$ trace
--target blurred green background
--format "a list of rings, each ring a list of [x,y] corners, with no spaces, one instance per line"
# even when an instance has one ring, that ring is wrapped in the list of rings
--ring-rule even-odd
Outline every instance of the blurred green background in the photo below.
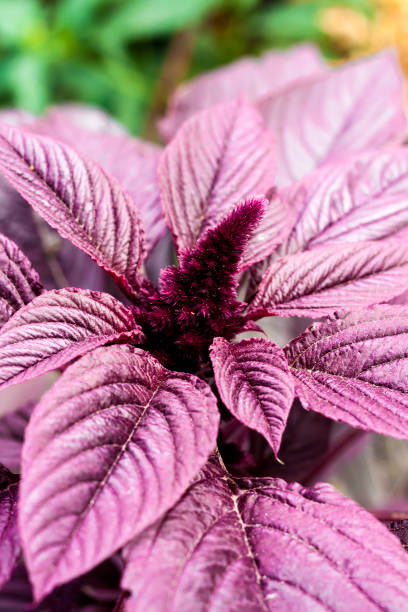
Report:
[[[366,44],[367,30],[376,18],[379,0],[294,0],[290,1],[232,0],[102,0],[0,0],[0,105],[15,106],[40,114],[48,104],[64,101],[76,101],[100,106],[119,119],[132,133],[150,135],[155,118],[163,112],[169,94],[181,80],[228,62],[246,54],[257,54],[272,47],[285,47],[308,39],[317,43],[325,55],[333,59],[351,56],[356,48]],[[344,23],[339,35],[337,26],[339,11]],[[387,0],[392,4],[398,5],[398,0]]]

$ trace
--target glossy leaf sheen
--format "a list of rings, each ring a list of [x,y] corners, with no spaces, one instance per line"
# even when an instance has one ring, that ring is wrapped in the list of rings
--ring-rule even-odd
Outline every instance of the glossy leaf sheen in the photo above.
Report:
[[[16,244],[5,236],[0,234],[0,326],[2,326],[19,308],[28,303],[35,297],[41,294],[42,290],[42,286],[37,273],[33,268],[30,262],[20,250]]]
[[[17,503],[18,485],[15,478],[4,467],[0,465],[0,588],[7,582],[16,563],[20,550],[20,545],[17,524]]]
[[[319,317],[333,312],[341,308],[353,309],[384,302],[408,288],[408,248],[399,241],[389,241],[381,242],[362,242],[324,247],[305,252],[286,256],[272,263],[267,270],[261,282],[256,296],[250,308],[251,313],[259,312],[284,316],[302,316]]]
[[[235,343],[230,343],[222,338],[216,338],[212,344],[210,353],[213,366],[216,384],[222,400],[226,406],[237,419],[246,425],[262,434],[269,443],[277,455],[294,395],[294,383],[285,357],[282,350],[276,344],[271,341],[260,338],[253,338]]]
[[[379,611],[403,609],[408,596],[407,574],[408,559],[398,540],[368,512],[340,494],[328,484],[319,484],[309,489],[295,483],[289,484],[279,479],[232,479],[214,465],[209,464],[177,505],[163,518],[133,541],[125,551],[126,565],[122,585],[133,593],[127,608],[128,612],[199,612],[209,610],[231,610],[243,612],[298,610],[345,612],[349,610]]]
[[[271,95],[288,86],[308,78],[325,73],[327,68],[316,48],[311,45],[306,44],[284,51],[275,50],[264,54],[260,59],[250,58],[244,58],[215,70],[199,76],[178,88],[170,103],[170,107],[165,117],[159,124],[160,132],[166,142],[171,139],[184,121],[200,110],[242,96],[254,101],[266,95]]]
[[[148,353],[131,347],[114,346],[100,349],[84,357],[68,369],[35,409],[27,431],[23,450],[20,525],[26,560],[37,600],[57,585],[85,572],[112,554],[174,504],[206,461],[216,442],[219,418],[216,400],[206,383],[191,375],[168,371]]]
[[[378,305],[369,309],[338,313],[320,323],[315,323],[284,349],[290,368],[296,380],[296,392],[305,408],[319,412],[334,420],[345,422],[352,426],[408,440],[408,314],[406,308],[399,306]]]
[[[404,105],[404,81],[396,58],[393,52],[388,51],[359,62],[347,65],[322,77],[300,84],[280,94],[266,97],[258,104],[268,126],[277,138],[279,152],[277,182],[279,186],[287,185],[321,165],[371,147],[376,148],[391,144],[401,144],[405,140],[407,129]]]
[[[284,254],[331,244],[367,240],[375,240],[392,237],[408,225],[408,208],[406,204],[408,193],[408,147],[400,147],[379,151],[373,151],[353,156],[349,159],[335,164],[330,164],[318,169],[293,185],[279,192],[282,200],[290,205],[294,213],[294,222],[293,227],[285,243],[278,251]]]
[[[273,136],[264,128],[262,118],[258,111],[243,101],[234,101],[229,103],[222,104],[198,114],[185,123],[174,139],[164,150],[159,166],[159,182],[164,212],[168,224],[176,240],[178,248],[192,248],[200,234],[205,230],[215,225],[241,200],[250,195],[267,192],[274,184],[275,157]]]
[[[0,331],[0,386],[4,387],[29,379],[60,367],[75,358],[99,346],[115,340],[128,339],[141,340],[141,330],[136,324],[132,312],[117,300],[108,294],[71,288],[48,292],[36,298],[29,304],[18,311]]]
[[[157,178],[157,168],[161,153],[160,148],[150,143],[129,136],[108,116],[99,110],[76,105],[62,105],[51,108],[46,115],[37,122],[35,130],[40,133],[63,142],[88,155],[119,181],[122,186],[131,196],[140,214],[145,232],[146,246],[148,253],[166,231],[166,227],[161,206]]]
[[[143,230],[134,202],[120,184],[89,158],[83,157],[73,149],[61,143],[5,125],[0,128],[0,169],[14,187],[52,227],[58,230],[62,237],[67,238],[93,258],[100,266],[115,277],[130,292],[144,256]]]

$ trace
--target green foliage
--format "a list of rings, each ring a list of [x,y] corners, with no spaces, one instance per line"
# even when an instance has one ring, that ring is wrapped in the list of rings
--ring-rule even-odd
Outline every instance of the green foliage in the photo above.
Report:
[[[330,50],[319,25],[319,15],[322,10],[331,6],[342,6],[351,8],[369,17],[373,16],[373,5],[372,0],[310,0],[293,3],[284,3],[274,4],[258,12],[251,21],[250,27],[257,31],[263,40],[274,46],[286,46],[306,40],[312,41],[318,44],[330,55]]]
[[[189,2],[165,0],[0,0],[0,103],[4,106],[18,106],[37,113],[42,112],[47,105],[63,101],[77,101],[101,106],[114,115],[133,132],[146,131],[146,116],[152,124],[154,115],[161,111],[168,91],[181,79],[233,60],[245,54],[258,53],[272,46],[283,46],[308,39],[325,45],[315,19],[318,11],[333,0],[318,0],[297,2],[262,0],[193,0]],[[366,13],[370,12],[371,0],[336,0],[336,4],[346,4]],[[166,78],[162,79],[163,65],[166,71]]]

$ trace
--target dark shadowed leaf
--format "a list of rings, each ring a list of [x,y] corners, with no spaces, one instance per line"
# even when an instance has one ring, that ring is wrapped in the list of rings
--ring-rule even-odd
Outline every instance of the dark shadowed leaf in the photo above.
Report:
[[[39,274],[42,282],[48,288],[55,288],[55,279],[48,263],[41,239],[36,217],[36,214],[29,205],[10,185],[3,176],[0,176],[0,231],[15,242],[27,257]]]
[[[20,551],[20,547],[17,524],[17,503],[18,485],[15,478],[7,469],[0,465],[0,588],[7,582],[16,563]]]
[[[60,367],[76,357],[108,342],[126,339],[141,340],[141,329],[136,325],[132,312],[117,300],[108,294],[72,288],[45,292],[17,312],[2,329],[0,333],[0,385],[4,387],[29,379]]]
[[[345,422],[355,427],[408,440],[408,313],[405,307],[380,305],[351,313],[341,312],[319,323],[315,323],[285,348],[285,353],[296,382],[295,391],[305,409],[317,411],[334,420]]]
[[[294,224],[288,238],[278,251],[283,254],[335,243],[382,239],[394,236],[408,224],[408,148],[398,147],[380,151],[373,151],[353,156],[340,163],[330,164],[318,169],[293,185],[281,191],[280,198],[289,204],[294,214]]]
[[[31,301],[36,296],[40,295],[43,289],[38,275],[27,258],[21,251],[16,244],[5,236],[0,233],[0,326],[4,325],[9,318],[20,308]]]
[[[292,402],[294,393],[294,383],[284,353],[276,344],[271,341],[260,338],[253,338],[233,344],[222,338],[216,338],[211,346],[210,353],[213,366],[216,384],[222,400],[226,406],[237,419],[246,425],[262,434],[273,448],[275,456],[278,452]]]
[[[16,410],[6,414],[0,418],[0,463],[13,472],[18,472],[20,468],[21,453],[25,430],[35,404],[35,402],[29,401]]]
[[[90,569],[117,550],[174,504],[206,461],[215,444],[219,419],[216,401],[207,384],[194,376],[167,370],[147,352],[127,346],[112,346],[95,351],[71,366],[35,409],[26,433],[23,455],[20,526],[27,564],[37,599],[41,598],[55,587]]]
[[[392,519],[390,520],[385,520],[384,522],[386,526],[394,535],[398,537],[401,543],[408,552],[408,519]]]
[[[0,130],[0,169],[14,187],[52,227],[58,230],[62,237],[67,238],[93,258],[98,264],[115,278],[130,292],[136,280],[136,276],[144,257],[143,231],[135,204],[119,183],[89,158],[81,155],[66,145],[3,124]]]
[[[341,495],[328,484],[319,484],[309,489],[295,483],[289,484],[279,479],[232,479],[218,466],[210,462],[180,501],[167,515],[135,539],[125,550],[126,565],[122,585],[133,593],[127,607],[129,612],[155,611],[166,612],[200,612],[206,610],[260,611],[303,610],[343,612],[347,610],[379,611],[403,609],[408,596],[407,574],[408,559],[398,540],[378,521],[364,509]]]
[[[408,288],[408,248],[401,241],[390,240],[382,242],[369,242],[347,243],[341,247],[334,245],[286,256],[272,263],[264,274],[255,298],[250,307],[250,312],[255,318],[257,310],[262,315],[298,316],[317,317],[329,314],[341,308],[353,309],[385,302]]]
[[[247,196],[266,192],[274,185],[275,151],[273,136],[264,127],[262,118],[258,111],[245,102],[239,100],[219,105],[201,113],[187,121],[175,138],[164,150],[159,166],[159,181],[164,213],[168,224],[175,238],[178,248],[192,248],[200,234],[205,230],[215,225],[241,200]]]
[[[276,136],[278,144],[278,166],[277,185],[282,186],[300,178],[318,166],[371,147],[380,147],[391,144],[402,144],[407,134],[405,111],[404,81],[395,53],[387,51],[359,62],[350,64],[326,75],[293,87],[280,94],[266,97],[258,104],[268,126]]]
[[[274,50],[265,54],[260,59],[248,58],[243,58],[231,64],[202,75],[178,88],[172,99],[166,116],[160,121],[159,126],[161,134],[166,141],[170,140],[184,121],[197,112],[213,105],[243,96],[252,101],[264,96],[273,94],[286,87],[307,78],[322,74],[327,71],[327,67],[315,46],[304,44],[289,50],[281,51]]]

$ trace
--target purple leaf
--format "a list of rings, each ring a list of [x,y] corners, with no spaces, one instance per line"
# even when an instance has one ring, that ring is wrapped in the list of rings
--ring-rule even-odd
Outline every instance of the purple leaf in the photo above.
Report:
[[[37,273],[33,268],[30,262],[21,251],[16,244],[5,236],[0,233],[0,327],[20,308],[28,303],[35,297],[41,294],[43,289]]]
[[[37,221],[36,214],[29,205],[7,182],[2,175],[0,178],[0,232],[6,235],[15,242],[28,258],[39,274],[42,282],[48,288],[55,288],[55,279],[48,263],[41,239],[39,228]]]
[[[36,298],[29,304],[18,311],[0,331],[0,386],[3,388],[34,377],[60,367],[75,358],[91,350],[108,342],[127,339],[140,340],[142,330],[136,325],[132,312],[109,294],[70,288],[47,292]]]
[[[73,103],[67,103],[49,107],[44,117],[37,118],[35,129],[43,129],[49,131],[54,131],[58,133],[57,139],[61,139],[69,144],[75,145],[71,130],[71,127],[81,129],[89,133],[91,138],[100,134],[113,135],[125,135],[126,131],[120,123],[99,108],[88,105]]]
[[[387,51],[359,62],[352,63],[326,75],[293,87],[280,94],[266,97],[259,105],[268,126],[276,136],[279,145],[277,185],[282,186],[300,178],[318,166],[371,147],[375,148],[404,142],[407,132],[405,108],[404,79],[395,54]]]
[[[219,418],[216,400],[207,384],[194,376],[167,370],[147,352],[128,346],[113,346],[95,351],[71,366],[35,409],[28,428],[24,445],[21,493],[20,527],[26,559],[36,599],[40,599],[55,587],[88,570],[109,556],[173,505],[206,461],[216,442]]]
[[[84,253],[67,240],[62,240],[58,233],[50,227],[38,216],[27,202],[1,177],[0,186],[0,231],[16,242],[28,257],[40,275],[41,280],[48,289],[66,286],[74,286],[97,290],[105,290],[107,275]],[[22,127],[33,132],[37,131],[42,120],[36,117],[20,111],[6,111],[0,113],[1,122]],[[85,119],[93,124],[97,123],[97,116],[102,129],[102,118],[105,117],[104,126],[107,130],[107,118],[102,112],[90,108],[82,109]],[[69,116],[75,116],[80,111],[71,105]],[[68,108],[64,105],[64,116],[68,114]]]
[[[408,247],[396,240],[380,242],[362,242],[324,247],[286,256],[272,263],[268,268],[261,282],[256,296],[248,311],[253,319],[268,315],[321,317],[342,308],[353,309],[384,302],[401,293],[404,289],[408,289]]]
[[[408,315],[406,307],[380,305],[351,313],[341,312],[319,323],[315,323],[284,349],[293,375],[296,379],[295,391],[305,409],[319,412],[336,421],[341,421],[358,428],[404,439],[408,438]]]
[[[292,226],[293,221],[291,208],[288,204],[281,200],[279,196],[273,195],[269,203],[265,200],[267,204],[264,216],[258,227],[254,231],[247,245],[241,260],[240,270],[243,270],[264,259],[275,251],[276,247],[281,244],[288,234]]]
[[[216,338],[211,346],[210,353],[216,384],[222,400],[226,406],[235,417],[244,424],[262,434],[266,439],[277,456],[294,395],[294,383],[284,353],[276,344],[271,341],[260,338],[253,338],[233,344],[222,338]]]
[[[175,238],[178,249],[185,248],[192,248],[200,234],[207,229],[217,224],[239,201],[252,194],[266,192],[273,186],[275,165],[275,149],[272,135],[264,128],[262,118],[258,111],[245,102],[239,100],[219,105],[200,113],[186,122],[175,138],[164,150],[159,166],[159,182],[164,212],[168,224]]]
[[[327,67],[317,49],[311,45],[303,44],[286,51],[276,51],[268,52],[258,59],[248,57],[200,76],[178,88],[170,103],[170,107],[166,117],[159,122],[160,133],[165,141],[169,141],[183,122],[197,112],[209,107],[241,96],[245,96],[252,101],[269,94],[273,94],[297,82],[327,72]]]
[[[35,127],[36,132],[64,142],[95,160],[111,175],[116,178],[132,197],[141,217],[146,234],[146,247],[149,252],[165,232],[166,227],[160,201],[157,177],[157,168],[161,152],[158,146],[129,136],[109,117],[97,109],[70,105],[63,105],[50,109],[44,118],[39,119]]]
[[[143,232],[136,208],[130,197],[115,180],[89,158],[83,157],[74,150],[63,144],[4,125],[0,128],[0,169],[9,181],[45,220],[60,233],[62,237],[67,238],[91,257],[127,290],[131,291],[144,256]]]
[[[178,504],[163,518],[135,539],[125,550],[126,566],[121,585],[131,591],[127,612],[158,610],[165,612],[199,612],[207,610],[241,610],[257,612],[261,610],[304,610],[341,612],[347,610],[377,611],[403,609],[408,597],[407,573],[408,559],[398,540],[373,516],[354,502],[345,498],[327,483],[304,489],[299,483],[288,484],[281,479],[233,479],[217,466],[209,463]]]
[[[12,412],[6,414],[0,418],[0,463],[13,472],[19,472],[20,466],[21,453],[25,430],[35,404],[35,402],[27,402],[24,406]]]
[[[408,195],[408,147],[398,147],[379,152],[373,151],[359,154],[339,163],[330,164],[318,169],[293,185],[281,191],[280,198],[289,204],[294,212],[295,222],[287,240],[279,251],[284,254],[335,243],[374,240],[396,236],[400,230],[408,226],[408,208],[406,204]]]
[[[16,563],[20,551],[20,547],[17,524],[17,500],[18,488],[17,479],[6,469],[0,465],[0,588],[8,581]]]

